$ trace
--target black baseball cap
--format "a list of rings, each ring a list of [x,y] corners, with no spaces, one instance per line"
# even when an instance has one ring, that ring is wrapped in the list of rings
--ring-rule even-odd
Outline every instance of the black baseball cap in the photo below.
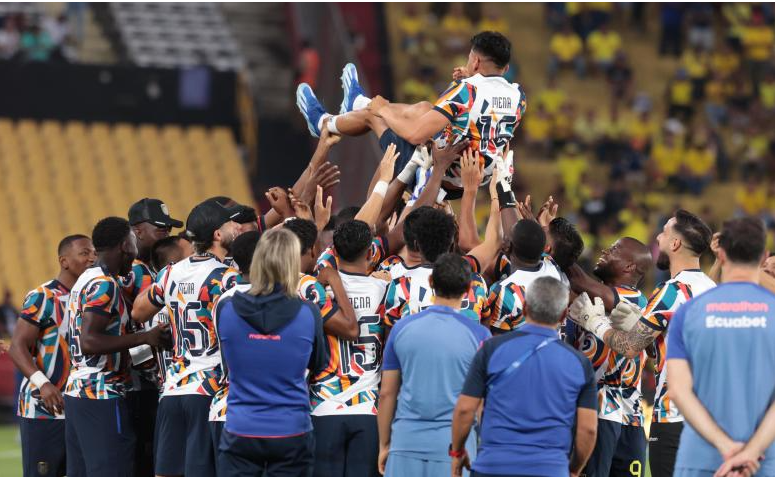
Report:
[[[183,226],[183,222],[170,217],[168,208],[161,200],[152,198],[143,198],[132,205],[129,210],[128,215],[128,220],[131,225],[136,225],[145,222],[150,223],[158,227],[172,227],[179,228]]]
[[[239,215],[233,218],[234,221],[240,224],[258,221],[258,216],[255,209],[249,206],[236,203],[234,200],[226,196],[215,196],[205,201],[216,201],[219,203],[228,207],[237,206],[241,209]]]
[[[195,206],[190,213],[186,221],[186,235],[194,241],[205,242],[210,240],[214,232],[224,224],[230,221],[235,221],[243,211],[243,205],[225,206],[214,198],[211,198]]]

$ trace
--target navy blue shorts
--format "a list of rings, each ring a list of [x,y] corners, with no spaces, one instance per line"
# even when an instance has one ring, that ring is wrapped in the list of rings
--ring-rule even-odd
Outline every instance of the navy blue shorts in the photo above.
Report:
[[[642,477],[645,473],[645,466],[647,442],[645,432],[643,427],[631,426],[622,426],[621,434],[618,442],[616,451],[611,465],[610,476],[615,477]]]
[[[192,394],[187,395],[163,397],[159,403],[156,424],[156,438],[155,461],[156,475],[167,476],[215,476],[215,456],[208,417],[212,397]]]
[[[154,444],[155,426],[159,394],[156,389],[146,389],[138,391],[127,392],[126,399],[129,409],[133,427],[136,437],[135,468],[135,475],[143,477],[149,477],[154,475]]]
[[[135,438],[127,405],[123,398],[109,399],[93,399],[75,398],[65,394],[66,432],[67,476],[132,476],[134,472]]]
[[[392,129],[388,128],[383,133],[379,140],[380,147],[384,153],[390,144],[393,143],[396,145],[396,151],[399,155],[394,164],[394,177],[401,172],[411,159],[415,151],[416,147],[395,133]]]
[[[216,476],[222,476],[218,470],[218,450],[220,444],[220,440],[225,422],[226,421],[210,421],[209,424],[210,429],[213,448],[215,452],[216,462]]]
[[[253,438],[238,436],[230,433],[225,428],[222,432],[218,460],[218,470],[220,476],[231,477],[259,477],[264,476],[273,477],[286,476],[307,477],[312,475],[315,442],[314,435],[310,432],[297,436],[274,438]]]
[[[584,470],[585,475],[589,477],[608,477],[623,425],[620,422],[598,419],[598,427],[597,438],[594,450]]]
[[[66,457],[65,420],[43,419],[19,418],[22,453],[23,473],[24,477],[53,476],[64,476],[66,472]]]
[[[377,477],[378,473],[377,465],[379,449],[379,442],[376,415],[353,415],[312,416],[316,446],[315,455],[314,476],[350,477],[354,476]]]

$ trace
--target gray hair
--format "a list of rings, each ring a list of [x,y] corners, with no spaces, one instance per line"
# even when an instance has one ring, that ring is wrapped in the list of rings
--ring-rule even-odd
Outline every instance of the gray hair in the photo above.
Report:
[[[564,310],[568,306],[569,296],[569,288],[557,279],[547,276],[536,278],[527,289],[525,301],[527,309],[526,314],[528,318],[538,323],[549,325],[556,325],[562,318]]]

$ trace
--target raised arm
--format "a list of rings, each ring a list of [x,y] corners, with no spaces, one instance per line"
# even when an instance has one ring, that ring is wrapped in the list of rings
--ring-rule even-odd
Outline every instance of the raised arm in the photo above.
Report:
[[[401,111],[391,106],[388,101],[380,96],[376,96],[371,102],[368,109],[377,116],[382,117],[390,128],[399,136],[414,145],[422,144],[430,138],[434,136],[449,124],[450,119],[443,114],[436,110],[432,109],[416,118],[408,118],[403,115]]]
[[[490,214],[486,229],[484,242],[467,253],[476,258],[480,265],[482,271],[487,270],[490,265],[495,259],[499,252],[503,241],[503,232],[501,223],[499,202],[496,189],[496,185],[491,180],[489,191],[491,199],[490,204]],[[497,174],[497,170],[493,174]]]
[[[615,296],[612,289],[601,282],[595,279],[584,271],[578,264],[574,264],[565,272],[568,278],[572,290],[577,294],[585,292],[591,297],[598,297],[602,298],[606,310],[609,311],[614,308]]]
[[[477,194],[484,175],[484,165],[479,161],[478,151],[476,155],[469,155],[469,150],[465,150],[461,159],[461,177],[463,185],[463,195],[461,199],[459,222],[459,238],[458,243],[461,250],[466,251],[470,251],[481,243],[477,229],[475,211]]]
[[[370,227],[375,228],[379,218],[383,203],[389,187],[389,183],[392,177],[395,161],[399,155],[396,151],[396,145],[391,143],[386,150],[379,164],[375,173],[376,181],[373,188],[370,192],[367,200],[356,215],[354,219],[366,222]]]

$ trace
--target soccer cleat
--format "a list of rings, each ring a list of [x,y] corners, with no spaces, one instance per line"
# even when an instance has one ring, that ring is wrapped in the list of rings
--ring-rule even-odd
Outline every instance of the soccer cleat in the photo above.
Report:
[[[340,114],[344,114],[353,111],[356,98],[360,95],[366,96],[358,81],[358,75],[356,67],[353,63],[347,63],[343,69],[341,78],[344,95],[340,108]]]
[[[297,106],[306,120],[309,131],[313,137],[318,138],[320,135],[319,123],[322,116],[326,114],[325,109],[316,97],[311,87],[306,83],[301,83],[297,88],[296,94]]]

